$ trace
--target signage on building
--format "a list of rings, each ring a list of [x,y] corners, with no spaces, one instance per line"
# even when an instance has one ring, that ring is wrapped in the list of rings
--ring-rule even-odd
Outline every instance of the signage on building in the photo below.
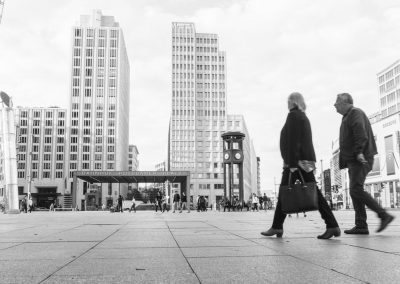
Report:
[[[174,171],[170,172],[150,171],[79,171],[75,172],[77,176],[189,176],[191,172],[187,171]]]

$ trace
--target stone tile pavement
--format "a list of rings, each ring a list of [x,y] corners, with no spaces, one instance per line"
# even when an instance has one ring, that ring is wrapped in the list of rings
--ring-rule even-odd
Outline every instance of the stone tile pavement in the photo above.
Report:
[[[264,237],[259,234],[272,224],[273,211],[263,212],[225,212],[158,213],[147,211],[138,211],[137,213],[81,212],[35,212],[31,214],[9,215],[0,215],[0,283],[245,283],[400,283],[400,211],[390,211],[398,218],[381,234],[374,233],[380,221],[372,212],[368,212],[370,236],[349,236],[342,233],[341,237],[329,240],[319,240],[315,237],[324,231],[325,226],[318,212],[309,212],[306,217],[294,215],[286,220],[282,239]],[[354,211],[334,211],[342,230],[353,226]]]

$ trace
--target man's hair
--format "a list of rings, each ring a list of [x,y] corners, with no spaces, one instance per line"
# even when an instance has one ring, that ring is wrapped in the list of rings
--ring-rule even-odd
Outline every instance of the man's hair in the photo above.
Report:
[[[348,93],[341,93],[337,95],[341,100],[341,101],[349,104],[353,104],[353,100],[351,95]]]
[[[306,105],[304,99],[304,98],[301,93],[295,92],[294,92],[289,95],[288,100],[289,107],[290,109],[296,106],[302,111],[304,112],[306,109]]]

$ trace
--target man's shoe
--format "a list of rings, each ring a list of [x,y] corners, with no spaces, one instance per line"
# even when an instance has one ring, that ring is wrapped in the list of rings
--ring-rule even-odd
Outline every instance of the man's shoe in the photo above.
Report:
[[[337,237],[339,237],[341,235],[341,231],[339,227],[334,227],[336,228],[327,228],[325,232],[322,235],[318,235],[317,238],[320,239],[329,239],[334,236]]]
[[[283,229],[277,229],[271,228],[268,230],[260,233],[264,236],[271,236],[275,235],[278,237],[276,238],[281,238],[283,234]]]
[[[381,222],[380,226],[377,231],[378,232],[380,232],[384,230],[388,225],[390,223],[394,220],[394,216],[391,215],[386,213],[384,217],[381,218]]]
[[[368,228],[363,228],[353,227],[353,228],[348,230],[344,230],[344,233],[347,234],[357,234],[368,235],[369,233],[369,232]]]

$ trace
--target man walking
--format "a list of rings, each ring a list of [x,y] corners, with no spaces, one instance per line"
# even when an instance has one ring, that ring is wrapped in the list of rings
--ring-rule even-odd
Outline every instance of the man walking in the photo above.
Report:
[[[263,200],[263,206],[265,211],[267,211],[268,207],[268,196],[267,198],[266,193],[264,193]]]
[[[382,232],[392,220],[393,222],[394,217],[386,212],[368,193],[364,191],[364,184],[367,174],[372,168],[374,160],[374,156],[377,152],[375,141],[370,123],[368,118],[362,110],[353,106],[353,100],[350,94],[347,93],[337,94],[337,99],[334,105],[338,113],[343,114],[342,122],[340,128],[340,144],[339,165],[340,169],[348,168],[348,172],[350,181],[350,194],[355,212],[355,227],[343,232],[347,234],[369,234],[366,211],[365,206],[376,212],[381,220],[380,226],[376,232]]]
[[[181,204],[180,213],[182,213],[182,210],[185,208],[186,209],[188,213],[190,213],[189,209],[187,205],[187,198],[184,191],[183,190],[181,200]]]
[[[117,200],[118,200],[118,207],[117,212],[119,212],[123,213],[123,198],[120,194]]]
[[[174,211],[179,209],[180,196],[178,192],[176,190],[175,193],[173,197],[173,207],[174,205],[173,213],[174,213],[176,212]]]
[[[162,194],[160,190],[157,192],[156,199],[155,209],[156,213],[159,207],[160,211],[162,211]]]

